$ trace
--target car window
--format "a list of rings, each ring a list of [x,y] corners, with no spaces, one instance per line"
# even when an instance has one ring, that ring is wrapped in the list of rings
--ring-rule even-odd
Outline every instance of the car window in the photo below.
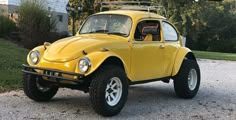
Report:
[[[160,41],[160,22],[156,20],[147,20],[139,22],[136,28],[134,37],[135,39],[135,41],[144,41],[144,37],[145,38],[147,34],[151,34],[152,36],[152,41]]]
[[[168,23],[167,22],[163,22],[163,27],[164,37],[165,41],[177,41],[178,39],[178,35],[174,27]]]
[[[111,15],[107,14],[105,15],[96,15],[92,16],[85,22],[80,31],[80,34],[89,34],[96,33],[113,34],[123,36],[127,36],[129,35],[132,23],[132,21],[130,17],[122,15]]]

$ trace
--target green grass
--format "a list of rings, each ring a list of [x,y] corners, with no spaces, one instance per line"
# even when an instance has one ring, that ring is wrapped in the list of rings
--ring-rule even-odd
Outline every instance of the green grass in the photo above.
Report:
[[[26,58],[28,51],[26,49],[18,47],[17,45],[6,40],[4,40],[0,38],[0,92],[2,92],[10,90],[18,89],[22,87],[22,74],[21,69],[22,69],[21,65],[24,63],[26,63]]]
[[[222,60],[227,60],[236,61],[236,53],[227,53],[213,52],[199,51],[193,51],[196,57],[198,58],[207,59]]]

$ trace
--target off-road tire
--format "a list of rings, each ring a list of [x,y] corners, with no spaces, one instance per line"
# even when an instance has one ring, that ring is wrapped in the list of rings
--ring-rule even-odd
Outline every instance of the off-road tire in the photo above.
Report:
[[[52,86],[51,86],[49,90],[44,92],[40,91],[37,86],[37,79],[41,79],[41,78],[34,75],[26,74],[24,74],[23,77],[24,81],[23,82],[23,87],[25,95],[29,97],[30,99],[40,102],[44,102],[49,101],[54,97],[58,90],[58,87]]]
[[[128,92],[128,83],[126,75],[123,69],[117,66],[113,65],[105,65],[98,69],[98,70],[95,74],[91,82],[89,90],[91,103],[94,110],[99,114],[103,116],[108,116],[106,117],[117,115],[121,110],[124,106],[127,98]],[[113,77],[118,77],[120,80],[122,84],[122,92],[121,97],[118,103],[114,106],[110,106],[107,102],[105,97],[107,84],[108,84]]]
[[[199,89],[200,83],[200,70],[198,65],[196,61],[187,59],[185,60],[184,60],[178,73],[173,79],[174,79],[174,86],[175,92],[178,97],[186,99],[190,99],[194,97],[197,93]],[[192,91],[190,88],[188,82],[188,76],[190,72],[191,69],[192,71],[192,69],[196,70],[197,76],[197,82],[196,86]]]

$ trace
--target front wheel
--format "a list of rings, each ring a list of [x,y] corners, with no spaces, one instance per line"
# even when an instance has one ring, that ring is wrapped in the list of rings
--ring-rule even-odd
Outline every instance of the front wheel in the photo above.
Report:
[[[54,86],[48,87],[50,86],[45,86],[41,84],[42,82],[42,78],[37,76],[28,74],[24,74],[24,79],[23,86],[24,92],[30,99],[40,102],[50,101],[55,94],[57,93],[58,89],[58,87]]]
[[[125,73],[123,69],[119,67],[111,65],[107,66],[103,66],[96,72],[94,77],[91,82],[89,90],[91,103],[92,103],[92,106],[97,113],[102,115],[105,116],[111,116],[115,115],[119,113],[123,107],[126,101],[128,93],[128,81],[127,81]]]
[[[178,73],[174,78],[174,85],[175,91],[177,95],[178,96],[182,98],[189,99],[189,98],[193,98],[197,93],[199,89],[200,83],[200,70],[198,65],[196,61],[190,60],[184,60],[180,69]]]

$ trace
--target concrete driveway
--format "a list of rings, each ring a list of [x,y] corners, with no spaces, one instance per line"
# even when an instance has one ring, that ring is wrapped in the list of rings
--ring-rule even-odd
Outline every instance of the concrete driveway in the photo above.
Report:
[[[160,82],[156,82],[140,85],[131,86],[129,90],[129,95],[125,106],[119,115],[109,118],[105,118],[96,114],[92,108],[89,99],[89,95],[82,92],[65,89],[61,89],[52,101],[48,103],[40,103],[32,101],[25,96],[22,91],[16,91],[0,94],[0,120],[21,120],[25,119],[30,120],[61,120],[65,119],[69,120],[82,119],[117,119],[146,120],[152,119],[155,120],[159,119],[180,120],[236,120],[236,61],[228,61],[206,60],[199,60],[201,70],[202,78],[200,89],[198,94],[194,99],[188,100],[177,98],[174,92],[173,83],[168,84]]]

